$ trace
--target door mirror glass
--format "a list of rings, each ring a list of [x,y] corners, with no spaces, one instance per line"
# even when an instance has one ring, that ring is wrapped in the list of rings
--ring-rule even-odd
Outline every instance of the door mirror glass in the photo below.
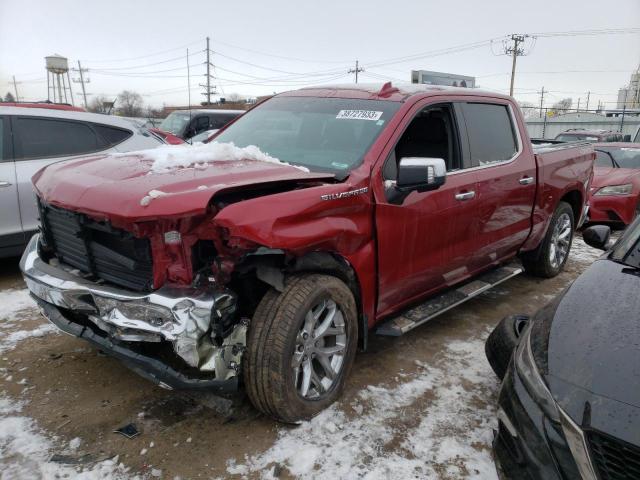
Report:
[[[596,225],[584,229],[582,234],[584,242],[591,247],[603,250],[607,250],[611,232],[610,227],[601,225]]]
[[[445,183],[446,177],[446,168],[445,161],[441,158],[404,157],[400,159],[398,166],[398,170],[396,186],[397,189],[404,192],[416,190],[422,192],[437,189]]]

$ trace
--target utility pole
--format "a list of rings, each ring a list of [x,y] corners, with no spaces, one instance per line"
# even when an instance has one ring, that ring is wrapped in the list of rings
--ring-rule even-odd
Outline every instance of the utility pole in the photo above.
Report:
[[[85,79],[83,74],[89,70],[86,68],[83,69],[79,60],[78,61],[78,69],[72,69],[79,73],[79,79],[75,78],[71,80],[75,83],[79,83],[81,84],[85,108],[89,107],[88,106],[87,99],[87,95],[85,87],[85,83],[89,83],[91,79]]]
[[[529,36],[518,34],[512,34],[509,39],[513,42],[513,46],[505,46],[505,55],[512,55],[512,68],[510,86],[510,96],[513,96],[515,75],[516,67],[516,61],[518,56],[524,56],[524,49],[520,46],[525,40]]]
[[[210,52],[211,54],[210,45],[210,38],[206,36],[206,75],[205,73],[206,80],[206,84],[200,84],[206,91],[202,93],[206,98],[206,103],[211,105],[211,96],[216,94],[215,85],[212,88],[211,84],[211,80],[213,76],[210,72],[210,67],[214,67],[210,60]]]
[[[19,96],[18,94],[17,83],[14,75],[13,77],[13,81],[14,89],[16,97],[16,102],[19,102]]]
[[[540,107],[540,118],[542,118],[543,111],[544,93],[545,93],[544,86],[543,86],[541,90]]]
[[[356,60],[355,65],[355,69],[349,69],[347,73],[354,73],[355,75],[355,82],[357,85],[358,81],[358,73],[362,72],[365,70],[364,69],[359,67],[359,63],[358,60]]]
[[[590,90],[588,93],[587,91],[586,107],[587,112],[589,109],[590,94]]]

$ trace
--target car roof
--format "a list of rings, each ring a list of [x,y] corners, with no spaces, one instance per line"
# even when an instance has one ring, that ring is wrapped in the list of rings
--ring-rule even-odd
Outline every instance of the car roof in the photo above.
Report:
[[[62,104],[46,102],[0,102],[0,107],[9,106],[25,108],[42,108],[56,110],[76,111],[81,112],[85,112],[86,110],[82,108],[67,104]]]
[[[404,101],[408,98],[415,95],[438,95],[444,92],[454,95],[475,95],[496,98],[511,99],[506,95],[474,88],[456,87],[437,85],[402,83],[395,84],[379,82],[380,83],[337,84],[307,87],[282,93],[275,96],[306,96],[373,99],[395,101]]]
[[[246,110],[222,109],[198,109],[184,110],[175,110],[170,113],[176,112],[183,113],[190,113],[188,112],[195,113],[214,113],[233,114],[240,115],[246,112]]]
[[[600,143],[594,143],[593,146],[595,148],[599,147],[604,148],[602,147],[615,148],[640,148],[640,143],[624,142],[602,142]]]
[[[0,114],[7,115],[43,117],[65,119],[83,121],[103,124],[127,129],[131,130],[135,126],[131,120],[111,115],[63,110],[59,110],[43,108],[32,108],[10,107],[0,106]]]
[[[595,136],[611,134],[620,134],[620,132],[613,131],[609,130],[597,129],[570,129],[559,133],[558,135],[593,135]]]

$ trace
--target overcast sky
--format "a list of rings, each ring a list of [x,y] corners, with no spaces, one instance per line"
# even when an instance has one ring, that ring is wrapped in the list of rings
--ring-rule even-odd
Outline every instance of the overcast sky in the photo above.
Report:
[[[202,100],[205,65],[205,37],[210,36],[219,95],[227,96],[233,93],[256,96],[316,83],[352,82],[353,76],[346,73],[358,58],[364,70],[360,81],[409,80],[411,69],[434,70],[475,76],[482,87],[508,92],[511,58],[498,54],[504,49],[500,40],[457,52],[434,56],[433,52],[501,37],[513,33],[561,32],[578,30],[640,27],[640,0],[597,1],[593,0],[542,0],[526,2],[510,0],[458,1],[297,0],[226,1],[36,0],[0,0],[0,95],[13,90],[12,75],[16,77],[20,99],[41,100],[47,97],[44,57],[56,53],[67,57],[74,67],[79,59],[89,71],[88,94],[114,96],[123,89],[134,90],[144,95],[145,102],[156,106],[188,103],[186,48],[190,51],[192,104]],[[615,102],[618,89],[629,81],[629,76],[640,64],[640,33],[612,35],[540,37],[526,41],[527,56],[519,57],[515,96],[522,101],[539,102],[539,89],[546,87],[545,106],[567,96],[584,101],[591,90],[590,108],[599,102]],[[79,84],[73,83],[76,104],[81,103]],[[399,61],[413,55],[421,58]]]

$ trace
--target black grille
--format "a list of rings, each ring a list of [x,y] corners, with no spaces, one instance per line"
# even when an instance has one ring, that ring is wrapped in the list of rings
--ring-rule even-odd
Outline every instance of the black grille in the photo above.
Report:
[[[635,480],[640,478],[640,447],[622,441],[597,431],[587,431],[587,437],[593,462],[601,480]]]
[[[40,204],[41,222],[47,245],[51,248],[60,261],[110,283],[139,291],[149,291],[152,287],[153,275],[151,249],[149,240],[136,238],[128,232],[113,228],[107,223],[97,222],[84,215],[48,205]]]

